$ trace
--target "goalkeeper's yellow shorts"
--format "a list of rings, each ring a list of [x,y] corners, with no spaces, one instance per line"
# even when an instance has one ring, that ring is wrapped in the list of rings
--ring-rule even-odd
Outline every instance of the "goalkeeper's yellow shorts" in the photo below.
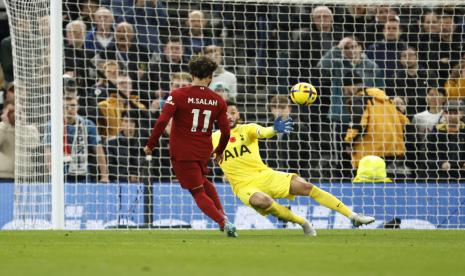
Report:
[[[298,174],[290,173],[286,173],[269,169],[271,170],[262,171],[258,174],[253,176],[246,184],[238,185],[233,185],[233,190],[236,195],[246,206],[252,207],[249,202],[250,197],[256,192],[260,192],[264,193],[268,195],[274,199],[285,198],[293,200],[295,199],[295,196],[290,194],[290,185],[292,177]]]

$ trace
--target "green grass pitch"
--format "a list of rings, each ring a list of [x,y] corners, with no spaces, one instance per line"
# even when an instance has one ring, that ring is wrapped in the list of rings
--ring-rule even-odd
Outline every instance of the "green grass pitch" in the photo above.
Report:
[[[127,231],[0,231],[0,275],[43,275],[52,276],[93,275],[97,276],[134,275],[216,275],[220,276],[277,275],[337,275],[342,276],[357,275],[465,275],[465,231],[377,230],[320,230],[315,238],[305,237],[298,230],[240,231],[240,237],[236,239],[226,238],[218,231],[172,230],[134,230]]]

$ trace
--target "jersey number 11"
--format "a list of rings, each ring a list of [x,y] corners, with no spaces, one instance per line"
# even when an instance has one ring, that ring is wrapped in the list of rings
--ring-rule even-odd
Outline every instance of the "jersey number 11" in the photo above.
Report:
[[[198,123],[199,119],[200,109],[192,109],[193,116],[193,120],[192,125],[191,132],[195,132],[197,131]],[[203,113],[205,117],[204,118],[203,127],[201,130],[201,132],[205,132],[208,130],[210,117],[211,117],[211,110],[203,110],[202,115]]]

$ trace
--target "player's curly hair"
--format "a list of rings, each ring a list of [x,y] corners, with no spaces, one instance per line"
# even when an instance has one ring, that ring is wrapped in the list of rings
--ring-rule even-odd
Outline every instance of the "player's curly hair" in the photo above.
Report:
[[[189,73],[194,77],[196,77],[200,79],[204,79],[212,76],[214,71],[217,69],[218,65],[214,60],[206,56],[202,55],[198,55],[191,58],[188,65],[189,69]]]

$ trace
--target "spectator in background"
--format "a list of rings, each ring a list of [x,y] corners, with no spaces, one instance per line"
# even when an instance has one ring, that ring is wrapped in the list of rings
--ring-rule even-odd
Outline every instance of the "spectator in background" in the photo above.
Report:
[[[138,101],[138,97],[132,94],[132,81],[128,75],[119,75],[117,79],[117,93],[113,93],[104,101],[98,103],[99,112],[101,116],[99,119],[99,133],[107,139],[116,136],[120,130],[121,119],[123,112],[127,112],[133,110],[139,112],[140,120],[144,120],[145,124],[145,117],[143,113],[146,109],[146,107]]]
[[[376,63],[367,58],[363,51],[361,46],[354,37],[345,37],[340,41],[338,45],[332,48],[323,56],[318,65],[321,70],[323,75],[328,76],[331,80],[331,104],[328,116],[332,122],[339,123],[347,123],[350,121],[349,116],[345,115],[343,111],[344,103],[344,97],[342,89],[343,85],[342,80],[346,74],[357,75],[362,79],[364,86],[369,87],[377,87],[382,88],[385,86],[382,77],[382,72],[379,68]],[[338,133],[342,133],[339,129]]]
[[[110,176],[110,180],[113,182],[134,183],[139,182],[139,178],[142,161],[142,157],[141,150],[145,144],[137,134],[137,118],[132,117],[138,115],[126,112],[122,113],[120,130],[117,136],[107,140],[106,151],[108,159],[108,164]]]
[[[383,40],[375,43],[371,45],[367,48],[365,52],[368,58],[376,62],[379,67],[384,71],[384,77],[387,79],[391,79],[394,75],[397,67],[397,63],[401,51],[405,50],[406,45],[402,39],[401,40],[402,30],[400,25],[400,21],[398,17],[394,17],[393,19],[389,19],[384,25],[383,32]]]
[[[94,86],[89,88],[89,93],[85,96],[88,97],[95,98],[97,102],[102,101],[109,97],[112,93],[116,93],[117,77],[121,74],[118,62],[115,60],[107,60],[102,63],[100,67],[101,69],[100,74],[102,75]]]
[[[115,18],[118,18],[124,15],[124,9],[126,8],[134,5],[135,0],[98,0],[100,1],[100,5],[107,8],[111,10]]]
[[[271,168],[279,170],[286,171],[290,168],[295,169],[298,174],[304,178],[310,178],[310,160],[315,160],[310,157],[311,150],[310,145],[311,142],[309,129],[307,124],[299,123],[299,121],[294,121],[293,127],[293,131],[289,134],[278,133],[277,135],[264,141],[266,150],[262,151],[261,155],[266,162]],[[269,110],[271,113],[273,122],[279,117],[283,120],[291,119],[292,107],[287,96],[278,95],[273,97],[268,105]],[[296,117],[292,119],[298,119]]]
[[[437,87],[437,75],[433,70],[429,70],[421,65],[418,60],[417,51],[412,47],[408,47],[401,52],[398,68],[395,72],[395,76],[393,78],[387,79],[387,94],[392,97],[402,97],[407,105],[406,114],[410,117],[418,113],[423,111],[427,108],[426,97],[428,87]]]
[[[90,77],[91,71],[94,67],[91,61],[92,55],[89,50],[85,49],[86,26],[82,20],[74,20],[66,25],[66,40],[64,48],[64,67],[65,74],[69,75],[75,78],[78,84],[85,89],[85,88],[90,87],[93,83]]]
[[[97,52],[105,50],[114,40],[114,33],[113,29],[114,19],[112,12],[108,8],[101,7],[95,12],[94,17],[94,25],[86,35],[85,49],[93,50]]]
[[[15,90],[14,85],[13,83],[9,83],[4,91],[2,91],[1,100],[0,110],[1,108],[3,111],[3,108],[7,102],[14,102],[15,98]]]
[[[365,37],[364,44],[366,46],[373,44],[384,39],[384,31],[386,23],[391,20],[395,20],[399,21],[396,9],[390,6],[385,5],[381,5],[376,7],[376,12],[374,22],[367,22],[364,33]]]
[[[417,138],[416,140],[420,142],[424,141],[427,134],[431,132],[436,124],[442,123],[443,115],[443,107],[445,100],[445,93],[444,89],[440,88],[431,87],[428,91],[426,98],[427,106],[427,110],[419,113],[415,114],[412,120],[412,125],[414,125]],[[422,150],[419,146],[417,150]]]
[[[229,85],[223,82],[212,82],[209,88],[218,94],[224,99],[226,100],[230,99],[234,99],[235,98],[230,96],[230,92],[231,90]]]
[[[446,81],[444,86],[446,91],[446,95],[448,99],[455,100],[463,100],[465,97],[465,59],[463,59],[452,68],[449,79]]]
[[[79,106],[76,97],[66,97],[64,100],[64,123],[65,127],[64,132],[64,144],[65,176],[67,182],[86,182],[95,179],[105,183],[109,182],[106,159],[103,147],[100,143],[100,139],[95,124],[91,121],[78,115]],[[97,158],[98,170],[98,177],[92,174],[90,167],[91,162],[90,158]],[[45,144],[50,146],[51,140],[51,129],[47,129],[44,139]],[[45,155],[50,155],[50,148],[47,147],[48,154]]]
[[[78,99],[79,108],[78,113],[78,114],[87,118],[86,116],[92,113],[93,117],[92,117],[91,121],[95,123],[96,117],[96,112],[89,112],[92,108],[92,106],[87,106],[88,100],[84,95],[84,97],[80,97],[79,91],[79,87],[75,78],[70,75],[64,73],[63,78],[63,98],[74,98]],[[96,109],[96,102],[93,108],[95,111]]]
[[[266,15],[267,6],[256,5],[254,2],[245,2],[240,5],[238,5],[232,2],[221,2],[222,9],[221,14],[223,18],[223,22],[226,40],[230,40],[233,46],[231,50],[233,52],[232,55],[239,64],[246,64],[252,61],[257,55],[257,49],[265,43],[267,24],[265,19]],[[288,21],[289,15],[285,14],[285,16]],[[269,13],[268,15],[274,16]],[[283,5],[284,7],[288,5]]]
[[[440,33],[441,27],[439,23],[439,18],[437,14],[434,10],[426,10],[422,15],[417,25],[413,26],[409,33],[409,42],[414,43],[422,43],[431,41],[433,37],[438,37],[439,33]],[[419,45],[414,45],[417,46]]]
[[[166,91],[170,91],[170,74],[178,72],[188,72],[187,64],[187,60],[184,54],[184,47],[182,42],[179,38],[175,37],[170,37],[168,41],[163,48],[163,52],[159,60],[151,60],[149,64],[149,72],[145,75],[146,77],[142,83],[145,83],[148,87],[149,91],[155,91],[159,90]]]
[[[77,0],[73,0],[75,1],[69,1],[62,3],[62,13],[63,29],[65,29],[66,25],[70,22],[79,18],[80,14],[79,8],[79,4]],[[1,8],[1,3],[0,6]]]
[[[148,64],[149,60],[148,49],[143,45],[138,43],[135,39],[134,27],[129,23],[125,22],[120,22],[115,29],[115,36],[116,40],[106,50],[99,52],[99,57],[105,60],[115,60],[119,63],[121,71],[128,75],[134,83],[135,90],[139,92],[139,97],[145,101],[150,99],[148,91],[139,91],[139,80],[143,79],[148,69]]]
[[[423,34],[437,34],[441,31],[441,27],[439,23],[439,19],[435,11],[430,10],[423,14],[423,15],[420,22],[420,32]]]
[[[352,92],[344,88],[343,80],[357,78],[367,87],[384,87],[384,82],[382,78],[382,72],[374,62],[367,58],[363,51],[361,46],[354,37],[345,37],[334,47],[323,56],[318,65],[321,71],[322,76],[329,78],[331,90],[330,95],[330,103],[328,115],[331,137],[327,137],[331,144],[330,148],[331,156],[326,156],[322,157],[322,163],[326,163],[328,159],[333,163],[335,167],[341,169],[337,171],[331,170],[332,178],[334,173],[343,173],[340,175],[349,181],[352,177],[349,170],[343,170],[351,166],[347,162],[348,158],[344,152],[343,147],[344,136],[348,128],[351,119],[345,108],[345,103],[346,97],[352,97]],[[323,168],[328,165],[322,164]]]
[[[445,67],[449,69],[460,60],[461,52],[461,47],[462,41],[460,32],[457,24],[454,10],[445,10],[440,18],[440,27],[441,25],[440,38],[441,42],[440,49],[441,53],[439,57],[441,63],[448,64],[450,65]],[[449,72],[448,71],[438,75],[442,76],[448,76]]]
[[[231,99],[235,100],[237,93],[237,79],[235,74],[225,69],[223,65],[223,48],[219,46],[213,45],[208,45],[203,50],[203,54],[208,56],[214,60],[218,64],[218,68],[213,74],[212,84],[217,82],[221,82],[226,83],[229,87],[229,91],[227,97]]]
[[[439,35],[441,28],[438,15],[435,10],[427,10],[423,15],[420,20],[419,24],[418,29],[414,29],[418,26],[412,26],[413,30],[410,31],[409,36],[409,42],[414,48],[418,50],[418,55],[420,64],[424,67],[428,68],[430,59],[438,54],[430,52],[433,50],[438,52],[438,47]]]
[[[95,98],[89,97],[85,94],[82,94],[85,90],[80,87],[77,83],[76,79],[64,73],[63,78],[63,95],[64,99],[70,98],[71,99],[77,99],[78,103],[78,115],[91,121],[95,126],[97,122],[98,110],[97,102]],[[98,164],[99,162],[95,154],[90,154],[87,159],[88,163],[88,170],[89,176],[87,180],[92,181],[97,181]]]
[[[422,56],[426,62],[427,68],[438,72],[438,84],[443,87],[449,76],[449,71],[459,62],[461,55],[461,48],[462,40],[460,35],[457,30],[457,25],[455,22],[455,17],[453,11],[443,10],[439,21],[441,29],[439,36],[432,37],[431,43],[427,43],[426,48],[422,48],[424,52]]]
[[[134,4],[125,7],[124,10],[123,15],[119,21],[124,21],[128,22],[134,26],[137,37],[137,44],[145,47],[149,49],[150,53],[160,53],[161,47],[160,34],[167,33],[168,22],[167,21],[167,14],[163,2],[159,0],[133,0]]]
[[[359,162],[364,156],[373,155],[385,158],[385,159],[390,157],[396,159],[404,157],[406,152],[404,135],[405,127],[409,122],[408,118],[398,110],[396,106],[384,92],[380,89],[360,86],[361,82],[360,80],[349,86],[346,81],[344,89],[349,90],[354,94],[350,99],[350,106],[348,106],[351,114],[352,121],[345,137],[347,149],[352,155],[352,165],[354,169],[358,167]]]
[[[445,101],[444,93],[445,93],[443,88],[430,87],[426,97],[427,108],[425,111],[415,114],[412,120],[412,124],[407,126],[406,142],[408,166],[417,169],[413,171],[418,179],[426,179],[426,176],[423,169],[426,168],[427,157],[425,153],[426,145],[425,141],[427,136],[433,129],[435,125],[444,121],[443,110],[443,105]]]
[[[10,101],[6,101],[3,108],[2,113],[0,125],[0,182],[14,182],[15,160],[15,114],[14,116],[15,109],[14,102]]]
[[[186,72],[174,72],[176,73],[171,73],[170,78],[170,87],[169,91],[172,91],[176,89],[190,85],[192,82],[192,78],[190,74]]]
[[[298,109],[300,122],[310,122],[311,134],[315,141],[321,142],[320,146],[326,149],[321,151],[327,153],[329,148],[329,125],[326,120],[330,104],[331,86],[331,78],[327,72],[318,67],[318,63],[323,55],[325,54],[343,38],[343,31],[340,25],[336,24],[337,16],[326,6],[317,6],[312,9],[310,16],[311,22],[309,28],[300,30],[291,45],[294,45],[286,52],[289,52],[289,67],[284,67],[288,73],[288,77],[280,86],[284,88],[282,92],[288,93],[289,88],[289,84],[294,84],[300,82],[310,82],[317,88],[319,93],[318,102],[310,107],[301,107]],[[278,53],[281,58],[283,53]]]
[[[0,62],[1,68],[3,72],[5,83],[9,83],[14,81],[13,58],[11,40],[11,36],[9,36],[1,40],[0,45]]]
[[[40,136],[38,129],[33,125],[23,123],[15,119],[15,106],[14,99],[9,99],[5,101],[2,111],[0,126],[0,182],[14,182],[15,166],[18,163],[21,169],[26,170],[25,172],[31,172],[30,169],[24,164],[30,164],[31,160],[29,160],[38,154],[34,150],[39,146]],[[22,147],[23,155],[17,156],[15,154],[15,144],[17,141]],[[33,170],[38,168],[32,168]]]
[[[97,0],[79,0],[79,16],[78,20],[83,21],[86,25],[86,30],[90,30],[93,28],[93,24],[95,21],[95,14],[99,8],[100,7],[99,2],[101,1]]]
[[[170,91],[186,86],[190,85],[192,81],[192,78],[190,74],[185,72],[174,72],[176,73],[171,73],[170,78],[170,89],[167,91],[158,90],[155,94],[155,98],[152,101],[151,106],[150,108],[151,112],[159,112],[163,106],[167,97],[168,97]]]
[[[341,25],[344,32],[344,36],[353,36],[364,45],[364,49],[367,46],[372,44],[375,39],[371,37],[375,34],[367,33],[367,26],[371,25],[374,21],[374,17],[371,17],[368,13],[368,9],[366,5],[349,5],[345,7],[344,11],[336,21],[340,25]]]
[[[188,57],[194,55],[202,53],[202,49],[206,46],[211,45],[216,45],[216,42],[211,31],[206,28],[208,23],[203,12],[199,10],[190,11],[186,23],[187,30],[183,34],[183,38],[182,40],[185,47],[185,53]]]
[[[456,181],[463,178],[465,175],[465,125],[461,120],[463,116],[463,105],[460,101],[454,100],[450,100],[445,104],[444,113],[444,123],[437,124],[433,130],[426,136],[428,166],[426,169],[427,176],[431,179],[442,181]]]
[[[76,94],[80,97],[78,99],[80,107],[79,114],[80,115],[88,119],[97,124],[98,113],[98,103],[107,99],[112,93],[116,93],[116,89],[117,77],[119,73],[119,68],[117,62],[113,60],[106,60],[101,66],[102,73],[103,77],[99,78],[96,84],[84,90],[86,92],[81,92],[81,88]]]
[[[311,13],[311,18],[312,22],[311,27],[308,31],[301,31],[297,41],[294,42],[298,47],[290,49],[290,65],[291,69],[290,73],[291,79],[291,83],[296,83],[300,80],[308,78],[317,78],[320,76],[319,71],[315,69],[322,56],[342,39],[342,30],[334,22],[333,12],[327,6],[316,6]]]

